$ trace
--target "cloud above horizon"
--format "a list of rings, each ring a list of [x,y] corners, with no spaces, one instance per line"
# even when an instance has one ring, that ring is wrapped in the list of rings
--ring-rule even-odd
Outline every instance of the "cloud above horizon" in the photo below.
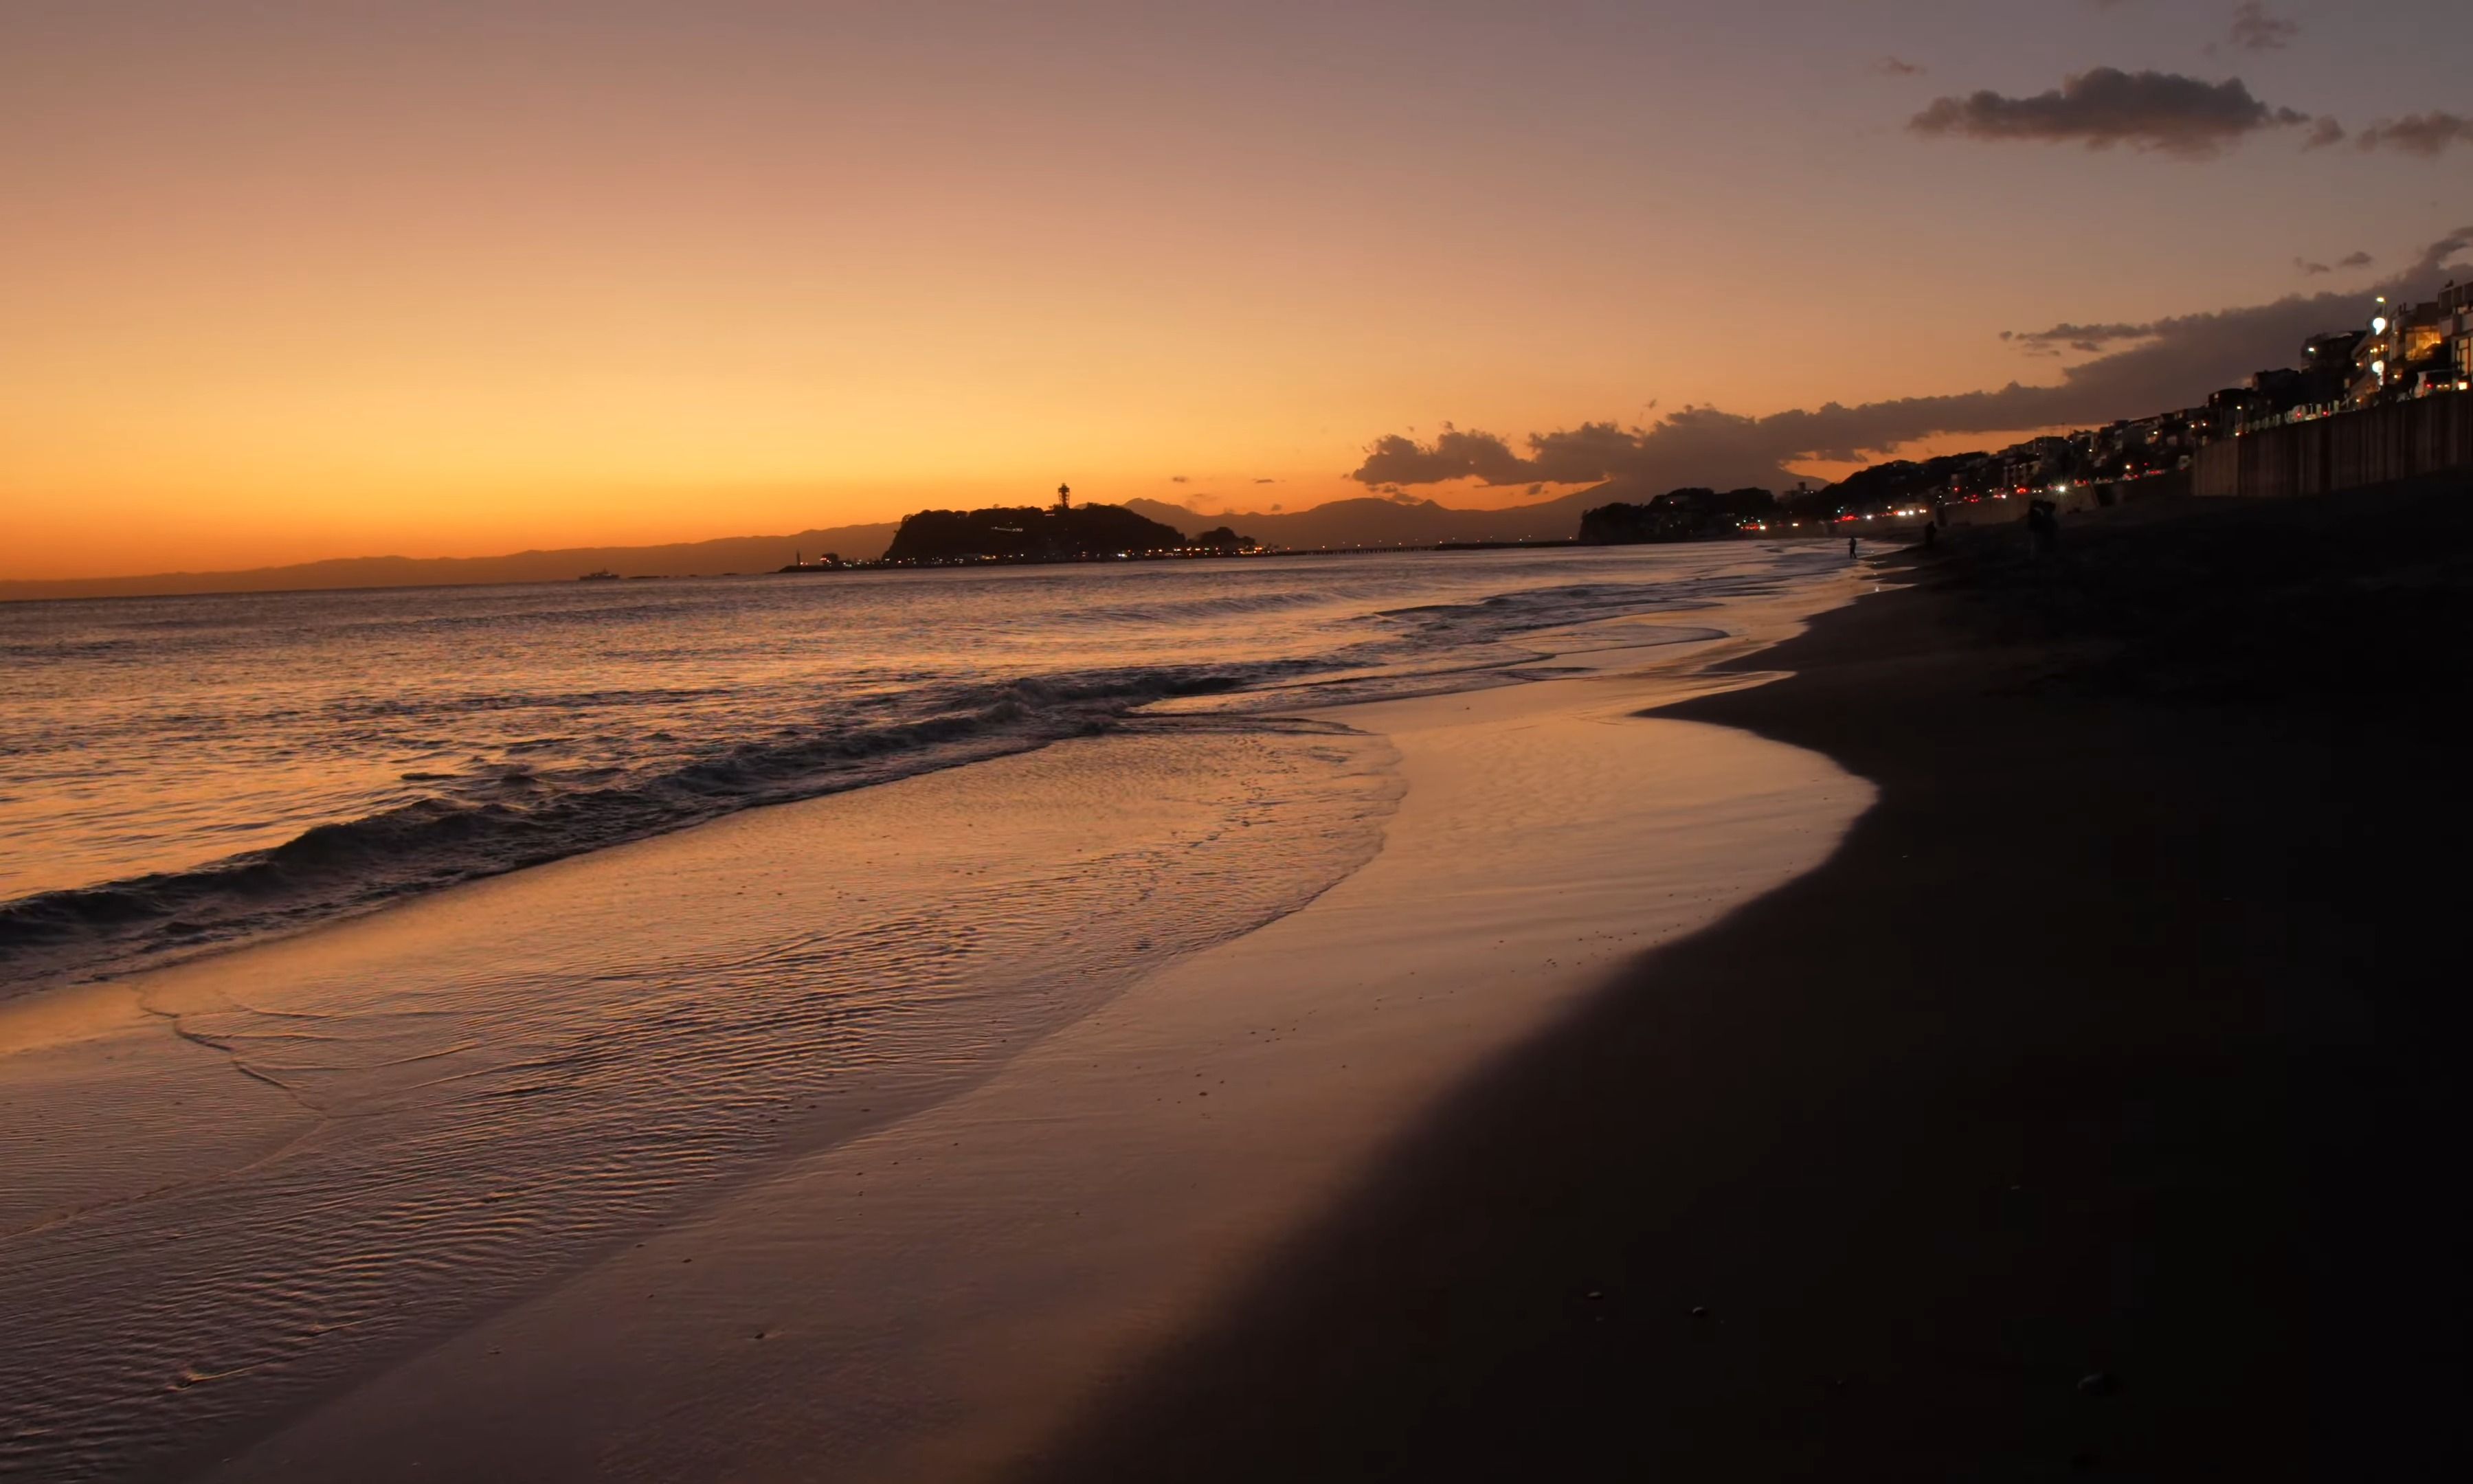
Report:
[[[2333,265],[2295,256],[2294,267],[2308,276],[2325,275],[2341,269],[2358,269],[2372,266],[2376,259],[2367,251],[2355,251],[2341,258]]]
[[[2357,325],[2366,291],[2414,299],[2436,290],[2441,271],[2473,247],[2473,226],[2430,244],[2410,267],[2365,291],[2290,296],[2271,303],[2168,318],[2144,323],[2067,324],[2005,337],[2032,346],[2120,347],[2064,371],[2057,383],[1848,405],[1834,403],[1754,418],[1689,405],[1645,427],[1596,421],[1526,437],[1524,454],[1500,435],[1449,426],[1429,443],[1391,434],[1373,443],[1352,479],[1381,490],[1472,478],[1487,486],[1542,483],[1571,485],[1620,479],[1656,486],[1779,484],[1792,479],[1786,466],[1808,460],[1845,462],[1872,459],[1921,439],[2096,424],[2190,405],[2258,370],[2293,364],[2309,337]]]
[[[2064,323],[2044,330],[2028,332],[2002,331],[2000,339],[2023,346],[2031,352],[2057,354],[2065,349],[2097,354],[2114,343],[2147,338],[2151,332],[2148,325],[2121,323],[2098,324],[2078,324]]]
[[[2430,111],[2379,122],[2362,132],[2355,143],[2364,152],[2387,150],[2433,158],[2459,142],[2473,146],[2473,119],[2443,111]]]
[[[1909,120],[1909,131],[1929,137],[1960,137],[1983,141],[2077,142],[2098,151],[2120,145],[2189,158],[2210,158],[2252,132],[2312,124],[2312,116],[2290,108],[2272,108],[2254,96],[2239,77],[2213,84],[2181,74],[2100,67],[2067,78],[2059,88],[2028,97],[2008,97],[1990,90],[1939,98]]]
[[[2235,12],[2229,36],[2230,43],[2237,48],[2256,52],[2283,50],[2300,34],[2299,23],[2272,14],[2261,0],[2244,0]]]

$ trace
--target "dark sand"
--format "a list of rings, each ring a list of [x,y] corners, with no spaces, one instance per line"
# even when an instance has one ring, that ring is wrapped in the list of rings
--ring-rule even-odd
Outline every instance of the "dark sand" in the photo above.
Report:
[[[2473,492],[2462,489],[2239,508],[2131,507],[2070,526],[2059,561],[2028,568],[2019,532],[1973,532],[1909,572],[1918,586],[1867,599],[1752,662],[1795,678],[1672,709],[1826,753],[1883,791],[1828,866],[1629,968],[1580,1012],[1460,1091],[1344,1209],[1295,1240],[1198,1333],[1131,1369],[1025,1472],[1053,1479],[1482,1478],[2427,1478],[2473,1476],[2468,1433],[2465,919],[2468,771],[2456,717],[2473,578]]]

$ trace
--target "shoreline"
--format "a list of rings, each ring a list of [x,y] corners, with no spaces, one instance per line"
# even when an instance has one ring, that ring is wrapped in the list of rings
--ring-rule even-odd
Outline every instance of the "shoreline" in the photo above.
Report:
[[[308,806],[256,800],[262,779],[223,764],[208,782],[257,803],[252,808],[199,807],[180,749],[127,773],[150,785],[144,798],[115,785],[87,803],[132,833],[110,846],[19,812],[19,850],[0,855],[12,893],[0,901],[0,999],[191,963],[390,909],[459,882],[487,879],[728,816],[1032,750],[1160,711],[1163,698],[1214,697],[1241,707],[1337,703],[1384,668],[1413,677],[1427,665],[1421,635],[1385,623],[1384,601],[1461,607],[1503,668],[1522,664],[1517,631],[1497,631],[1491,604],[1590,591],[1598,579],[1620,576],[1648,610],[1726,601],[1698,589],[1756,567],[1789,585],[1808,578],[1777,544],[1750,551],[1687,553],[1669,561],[1554,561],[1559,579],[1539,579],[1534,555],[1454,576],[1413,556],[1357,563],[1326,610],[1296,604],[1297,584],[1263,573],[1237,585],[1325,625],[1259,642],[1197,630],[1191,616],[1220,591],[1128,573],[1128,603],[1161,601],[1155,627],[1171,642],[1146,665],[1084,648],[1027,654],[1018,640],[997,665],[935,661],[881,696],[847,643],[783,634],[815,650],[807,675],[822,700],[784,699],[778,679],[718,687],[717,721],[663,695],[690,696],[710,678],[618,648],[620,703],[524,728],[469,721],[471,715],[532,716],[563,694],[501,655],[476,695],[420,701],[427,722],[324,755],[319,738],[296,725],[259,743],[384,779],[337,786]],[[921,575],[863,586],[896,608],[937,593],[995,622],[1004,619],[1015,581],[1040,592],[1079,590],[1084,606],[1112,586],[991,573]],[[348,686],[296,696],[296,715],[366,705]],[[142,744],[144,728],[119,704],[124,749]],[[761,648],[724,661],[769,673]],[[224,703],[208,695],[180,703],[218,715]],[[1065,602],[1068,632],[1080,634],[1078,609]],[[933,625],[904,639],[941,644]],[[167,826],[151,812],[166,802],[178,810]],[[198,724],[209,739],[230,721]]]
[[[530,1476],[949,1478],[999,1472],[1087,1396],[1093,1377],[1173,1332],[1284,1232],[1348,1190],[1368,1156],[1462,1072],[1571,1005],[1623,942],[1676,935],[1810,864],[1869,795],[1811,754],[1693,725],[1622,719],[1669,681],[1631,679],[1631,663],[1671,668],[1677,658],[1665,645],[1601,652],[1595,672],[1504,688],[1353,706],[1336,712],[1399,750],[1405,792],[1379,855],[1298,912],[1169,967],[1025,1051],[981,1087],[779,1171],[300,1418],[209,1477],[368,1478],[372,1468],[429,1473],[512,1468]],[[1630,767],[1651,798],[1589,821],[1579,796]],[[1616,873],[1646,826],[1672,838],[1672,858]],[[1525,788],[1501,788],[1503,767],[1532,770]]]
[[[881,1477],[939,1475],[919,1450],[965,1446],[973,1472],[997,1468],[1070,1409],[1106,1358],[1157,1341],[1282,1231],[1343,1191],[1357,1162],[1463,1070],[1584,990],[1592,973],[1568,949],[1600,959],[1616,940],[1653,925],[1615,914],[1609,895],[1649,879],[1626,869],[1644,823],[1662,821],[1680,857],[1707,861],[1722,880],[1676,880],[1657,921],[1677,933],[1807,864],[1859,802],[1829,765],[1805,754],[1718,732],[1707,746],[1675,747],[1673,737],[1706,729],[1622,720],[1651,694],[1684,694],[1714,682],[1673,678],[1720,655],[1749,652],[1826,594],[1800,589],[1781,599],[1729,604],[1735,621],[1763,634],[1676,645],[1669,613],[1602,621],[1566,631],[1567,661],[1552,666],[1559,677],[1514,685],[1341,706],[1322,726],[1344,718],[1355,747],[1387,746],[1390,733],[1425,732],[1436,741],[1418,746],[1459,770],[1435,774],[1433,761],[1404,763],[1413,792],[1405,829],[1429,843],[1408,850],[1395,834],[1369,865],[1351,870],[1301,909],[1173,964],[1032,1040],[1027,1050],[972,1047],[972,1057],[996,1055],[987,1080],[951,1089],[863,1098],[846,1087],[841,1103],[874,1101],[880,1115],[827,1139],[820,1152],[770,1164],[632,1233],[648,1252],[690,1243],[673,1274],[644,1291],[685,1298],[684,1272],[710,1282],[736,1272],[771,1272],[770,1281],[703,1292],[697,1303],[625,1315],[615,1298],[642,1275],[640,1250],[619,1245],[509,1307],[495,1299],[441,1331],[431,1322],[416,1350],[314,1387],[301,1407],[279,1408],[275,1433],[245,1426],[236,1436],[260,1439],[229,1466],[231,1476],[315,1476],[323,1470],[363,1477],[488,1437],[506,1453],[466,1457],[477,1469],[523,1452],[549,1475],[611,1472],[611,1458],[558,1450],[590,1446],[596,1428],[622,1431],[651,1417],[677,1416],[691,1397],[726,1410],[738,1400],[804,1394],[817,1373],[848,1375],[834,1455],[867,1459]],[[418,1105],[400,1103],[404,1090],[437,1085],[436,1076],[499,1078],[492,1049],[403,1041],[376,1064],[383,1086],[356,1090],[343,1106],[277,1063],[257,1070],[232,1053],[232,1032],[259,1036],[265,1013],[286,1011],[298,996],[285,978],[331,981],[348,1010],[365,978],[416,1016],[469,997],[462,983],[529,985],[571,955],[560,945],[614,913],[634,925],[687,911],[713,893],[799,883],[807,868],[764,864],[796,844],[801,826],[917,807],[921,799],[961,795],[959,820],[986,819],[965,807],[973,791],[1003,799],[1017,778],[1069,769],[1089,750],[1150,745],[1138,736],[1068,744],[1005,761],[768,810],[455,890],[390,913],[147,976],[153,1019],[124,1010],[125,987],[107,986],[11,1007],[0,1024],[34,1059],[18,1058],[5,1094],[27,1115],[40,1111],[42,1087],[95,1093],[108,1082],[124,1105],[142,1102],[152,1070],[204,1078],[191,1092],[226,1109],[222,1120],[167,1112],[162,1127],[141,1136],[147,1156],[113,1178],[130,1187],[67,1219],[101,1209],[135,1242],[162,1219],[149,1216],[150,1182],[194,1180],[222,1163],[293,1160],[306,1147],[314,1168],[350,1154],[333,1130],[360,1128],[359,1138],[437,1140],[442,1131],[403,1121]],[[1086,1261],[1085,1244],[958,1246],[932,1281],[913,1273],[923,1249],[965,1212],[962,1231],[981,1233],[1041,1209],[1062,1189],[1118,1203],[1119,1259],[1148,1274],[1141,1282],[1083,1269],[1061,1285],[1034,1277],[1038,1265]],[[1156,1126],[1137,1072],[1164,1056],[1250,1057],[1269,1098],[1240,1127],[1236,1093],[1225,1090],[1211,1121]],[[495,1155],[485,1145],[456,1159],[481,1161],[473,1173],[500,1187],[481,1194],[480,1226],[447,1244],[371,1236],[417,1263],[451,1259],[492,1230],[539,1220],[519,1166],[490,1176]],[[1468,941],[1477,922],[1498,923],[1506,944],[1539,948],[1540,968],[1502,980],[1505,991],[1466,1014],[1450,1005],[1449,984],[1493,990],[1481,945]],[[766,1324],[765,1364],[778,1367],[799,1352],[793,1333],[826,1349],[808,1352],[797,1378],[776,1373],[745,1386],[748,1338],[732,1322],[781,1295],[806,1295],[807,1311]],[[909,1239],[891,1240],[899,1191],[871,1174],[864,1203],[833,1181],[835,1173],[876,1168],[876,1155],[904,1139],[918,1151]],[[1026,1352],[1066,1345],[1083,1357],[1078,1366],[988,1362],[977,1369],[953,1364],[972,1335],[1009,1327]],[[208,1352],[187,1361],[160,1352],[179,1397],[204,1398],[267,1361],[235,1367]],[[1364,989],[1384,977],[1420,971],[1446,982],[1438,1020],[1378,1015],[1405,988]],[[692,1472],[713,1462],[726,1439],[693,1427],[662,1431],[642,1448]],[[809,1415],[804,1435],[785,1427],[771,1436],[752,1418],[747,1431],[766,1441],[777,1472],[798,1472],[800,1439],[813,1444],[824,1422]],[[1626,768],[1669,779],[1661,795],[1606,810],[1599,802]],[[1510,867],[1530,860],[1525,895],[1490,901],[1493,886],[1466,874],[1486,860]],[[855,1342],[846,1322],[872,1304],[916,1301],[947,1316],[941,1324],[906,1314],[883,1315]],[[1353,1028],[1316,994],[1342,971],[1360,976]],[[1081,1129],[1077,1154],[1002,1133],[1060,1126],[1059,1118]],[[146,1471],[150,1476],[187,1477],[212,1429],[191,1429],[197,1443]],[[76,1186],[83,1164],[67,1141],[44,1157],[55,1185]],[[884,1421],[935,1396],[967,1428],[935,1420]],[[1000,1287],[996,1310],[960,1323],[957,1296]],[[867,1283],[812,1294],[817,1271],[875,1274]],[[1445,848],[1434,831],[1473,811],[1485,826]],[[1279,1018],[1258,990],[1275,984],[1290,998],[1287,1030],[1257,1021]],[[74,1262],[23,1292],[79,1292]],[[439,1396],[462,1393],[458,1428],[441,1428],[431,1408]],[[525,923],[563,922],[576,920],[536,945],[509,935]],[[1208,1147],[1212,1167],[1252,1173],[1194,1181],[1190,1168]],[[454,1225],[452,1191],[420,1198]],[[928,1137],[958,1118],[971,1131],[962,1141]],[[164,1250],[187,1264],[201,1260],[195,1233],[181,1248]],[[1501,786],[1521,768],[1545,769],[1521,789]],[[426,1068],[413,1084],[382,1068],[399,1064]],[[533,1357],[523,1369],[496,1363],[492,1351]],[[1233,1145],[1193,1145],[1196,1131],[1236,1139]],[[610,1366],[650,1365],[625,1380],[609,1377]],[[1116,1178],[1119,1170],[1148,1170],[1152,1185]],[[897,1383],[895,1354],[909,1354],[909,1381]],[[418,966],[434,960],[444,975],[433,988]],[[594,1398],[632,1398],[621,1416]],[[165,1035],[167,1012],[182,1021],[180,1041]],[[468,1420],[488,1413],[502,1428],[491,1433]],[[617,1283],[599,1301],[578,1302],[598,1284]],[[1073,1059],[1094,1047],[1095,1077]],[[1246,838],[1248,852],[1269,844],[1257,829]],[[1008,1157],[988,1156],[1010,1136],[1017,1139]],[[504,1409],[518,1396],[532,1402],[513,1417]],[[1294,783],[1272,783],[1273,798],[1294,794]],[[699,1067],[699,1076],[735,1085],[720,1071]],[[270,1268],[263,1276],[288,1287],[293,1278]],[[1001,1201],[986,1195],[994,1183],[1013,1192]],[[1310,729],[1289,743],[1319,747]],[[665,1363],[684,1352],[699,1357],[686,1367]],[[1333,1047],[1347,1048],[1340,1066],[1328,1065]],[[1492,761],[1473,771],[1466,759],[1482,754]],[[659,1101],[636,1116],[661,1118]],[[307,1298],[332,1323],[328,1302]],[[1097,1148],[1115,1149],[1123,1160],[1099,1159]],[[888,814],[886,841],[902,833]],[[515,964],[495,960],[520,944]],[[327,1014],[324,998],[300,1008]],[[133,1268],[108,1281],[130,1284]],[[965,1144],[970,1159],[942,1152]],[[817,1239],[845,1246],[820,1253]],[[716,964],[744,956],[733,946]],[[122,1363],[149,1363],[134,1351]]]
[[[1286,913],[1374,851],[1389,800],[1379,744],[1309,728],[1102,737],[767,811],[483,882],[276,944],[0,1007],[1,1287],[11,1292],[11,1333],[0,1345],[0,1472],[25,1456],[48,1477],[182,1476],[214,1452],[416,1353],[794,1158],[858,1138],[952,1097],[1151,969]]]
[[[1495,1065],[1390,1151],[1377,1178],[1261,1266],[1208,1320],[1146,1357],[1015,1476],[1034,1480],[1645,1476],[1687,1478],[2450,1477],[2467,1461],[2455,1405],[2468,1377],[2467,1196],[2448,1178],[2468,1132],[2450,873],[2425,874],[2420,842],[2457,851],[2466,824],[2444,680],[2473,535],[2461,491],[2437,498],[2336,499],[2250,508],[2139,507],[2070,528],[2060,563],[2029,568],[2008,530],[1954,541],[1909,574],[1919,586],[1835,610],[1761,660],[1794,676],[1664,709],[1824,752],[1882,792],[1827,864],[1612,975],[1581,1012]]]

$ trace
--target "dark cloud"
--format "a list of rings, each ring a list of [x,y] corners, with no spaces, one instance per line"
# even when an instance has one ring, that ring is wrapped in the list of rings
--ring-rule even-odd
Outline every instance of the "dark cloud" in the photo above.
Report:
[[[2437,156],[2456,143],[2473,144],[2473,120],[2444,111],[2431,111],[2380,122],[2361,133],[2356,142],[2362,151],[2389,150],[2429,157]]]
[[[1179,475],[1177,476],[1171,476],[1170,482],[1179,485],[1189,483],[1188,476]]]
[[[2293,260],[2295,267],[2308,275],[2315,276],[2332,274],[2337,271],[2368,268],[2376,262],[2373,255],[2365,251],[2354,251],[2340,258],[2332,265],[2297,257]]]
[[[2331,147],[2343,141],[2346,136],[2346,131],[2339,121],[2332,117],[2321,117],[2316,120],[2303,145],[2304,152]]]
[[[1897,77],[1908,77],[1925,75],[1930,69],[1922,64],[1913,63],[1893,56],[1885,56],[1875,63],[1874,70],[1884,75]]]
[[[1421,444],[1408,437],[1391,434],[1378,440],[1368,450],[1366,460],[1353,477],[1369,486],[1429,484],[1472,476],[1493,486],[1528,482],[1532,477],[1521,457],[1494,434],[1461,432],[1448,424],[1431,444]]]
[[[2044,330],[2028,332],[2003,331],[2001,338],[2005,341],[2016,343],[2031,350],[2056,352],[2064,348],[2090,353],[2099,352],[2119,342],[2145,339],[2152,333],[2149,325],[2119,323],[2080,324],[2064,323]]]
[[[2229,37],[2231,44],[2238,48],[2255,52],[2285,49],[2298,35],[2300,28],[2296,22],[2273,15],[2260,0],[2245,0],[2236,9]]]
[[[1274,484],[1278,482],[1275,478],[1256,478],[1253,482],[1257,485],[1265,485]]]
[[[1897,446],[1938,435],[1989,434],[2055,426],[2085,426],[2190,405],[2261,369],[2293,364],[2304,342],[2314,335],[2357,326],[2363,311],[2363,292],[2293,296],[2272,303],[2166,319],[2143,324],[2064,326],[2015,338],[2031,342],[2075,330],[2081,339],[2125,347],[2065,370],[2056,383],[1844,406],[1837,403],[1755,418],[1689,405],[1644,428],[1595,422],[1527,437],[1525,456],[1493,434],[1450,428],[1429,446],[1397,435],[1378,441],[1353,478],[1391,494],[1409,485],[1473,478],[1489,485],[1571,484],[1621,479],[1649,490],[1693,485],[1780,484],[1790,480],[1783,466],[1809,459],[1845,461],[1874,458]],[[2473,247],[2472,227],[2430,246],[2412,267],[2372,287],[2395,299],[2427,297],[2453,260]]]
[[[2310,123],[2309,116],[2288,108],[2272,108],[2252,95],[2238,77],[2216,84],[2183,75],[2146,71],[2131,73],[2105,66],[2066,79],[2061,88],[2030,97],[2010,98],[1985,89],[1964,97],[1942,97],[1910,120],[1909,128],[1919,134],[2000,141],[2083,142],[2089,149],[2106,149],[2119,144],[2191,157],[2212,156],[2251,132]]]

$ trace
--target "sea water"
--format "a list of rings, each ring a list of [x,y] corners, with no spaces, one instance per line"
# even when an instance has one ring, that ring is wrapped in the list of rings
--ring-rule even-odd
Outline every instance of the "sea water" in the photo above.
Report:
[[[314,1401],[692,1212],[733,1184],[953,1095],[1143,975],[1294,911],[1374,857],[1398,789],[1387,747],[1334,704],[1546,676],[1575,624],[1623,618],[1626,644],[1719,634],[1729,605],[1844,570],[1818,548],[1730,543],[1678,548],[1405,555],[41,604],[0,609],[0,1477],[185,1476]],[[108,1040],[63,1045],[31,1012],[76,994],[134,1001]]]
[[[1088,733],[1162,699],[1212,695],[1239,710],[1516,678],[1525,634],[1595,617],[1693,610],[1789,581],[1826,558],[1813,547],[1728,544],[780,575],[771,577],[0,604],[0,993],[309,924],[412,894],[674,828],[739,809],[876,783]]]

